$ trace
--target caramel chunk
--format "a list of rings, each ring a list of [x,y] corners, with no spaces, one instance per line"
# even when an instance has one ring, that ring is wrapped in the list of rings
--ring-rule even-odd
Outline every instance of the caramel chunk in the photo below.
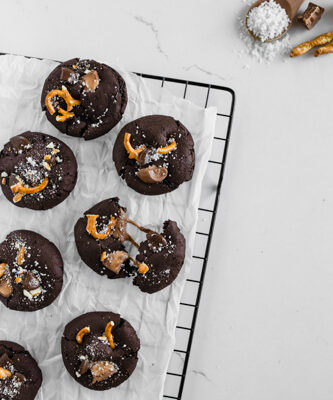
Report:
[[[19,136],[12,137],[10,140],[10,142],[14,151],[17,153],[20,151],[22,151],[22,152],[27,149],[31,146],[31,143],[29,139],[24,136],[18,135]]]
[[[69,81],[71,76],[74,72],[73,70],[67,67],[62,67],[61,70],[60,78],[61,80],[66,82]]]
[[[95,382],[103,381],[109,378],[115,374],[116,372],[117,374],[117,369],[115,365],[111,362],[105,361],[99,361],[93,363],[90,368],[93,378],[92,384],[97,383]]]
[[[124,251],[116,251],[112,253],[106,256],[106,257],[102,262],[105,267],[117,274],[119,274],[121,267],[123,264],[129,257],[128,253]],[[103,258],[103,253],[102,256]]]
[[[147,162],[148,161],[147,158],[149,151],[147,148],[144,148],[139,155],[138,160],[140,167],[143,167]]]
[[[8,370],[2,367],[0,367],[0,379],[7,379],[12,377],[12,375],[11,371]]]
[[[26,273],[23,280],[23,288],[27,290],[28,291],[34,290],[40,287],[40,283],[38,279],[33,273],[29,271],[29,272]]]
[[[324,8],[315,4],[311,2],[310,2],[307,8],[303,14],[298,17],[303,23],[308,30],[312,29],[321,18],[325,10]]]
[[[85,374],[88,370],[90,366],[90,362],[86,359],[83,359],[81,363],[79,369],[79,374],[81,375]]]
[[[150,167],[140,169],[137,173],[137,175],[143,182],[148,183],[158,183],[163,181],[166,177],[168,173],[168,172],[167,168],[159,166],[154,165],[148,166]]]
[[[13,290],[13,288],[9,277],[5,276],[0,281],[0,295],[6,298],[7,298],[12,294]]]
[[[99,84],[99,76],[96,70],[92,70],[80,78],[82,81],[83,82],[85,87],[84,90],[87,91],[91,92],[95,92],[95,91]]]
[[[147,235],[147,239],[152,246],[156,248],[160,248],[166,246],[167,242],[163,235],[156,233],[148,233]]]

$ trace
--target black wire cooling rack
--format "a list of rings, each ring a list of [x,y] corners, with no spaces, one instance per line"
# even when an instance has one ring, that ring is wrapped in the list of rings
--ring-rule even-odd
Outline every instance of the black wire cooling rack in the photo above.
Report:
[[[196,253],[193,257],[190,275],[187,280],[180,307],[180,314],[176,331],[176,345],[168,369],[163,398],[178,400],[182,399],[192,344],[207,265],[214,228],[227,157],[235,100],[235,94],[233,90],[226,87],[196,82],[138,73],[136,74],[145,79],[150,86],[161,86],[167,88],[176,95],[192,101],[198,105],[206,107],[211,106],[217,106],[217,120],[212,152],[204,181],[200,203],[195,249]]]
[[[217,106],[217,120],[212,152],[208,165],[206,175],[204,179],[200,203],[195,247],[196,253],[193,257],[190,275],[186,280],[186,284],[180,305],[180,313],[176,330],[176,345],[168,369],[163,398],[178,400],[182,399],[186,377],[202,291],[216,218],[227,157],[235,100],[235,94],[233,90],[227,87],[140,73],[135,73],[144,79],[150,87],[165,87],[178,96],[191,101],[202,107]]]

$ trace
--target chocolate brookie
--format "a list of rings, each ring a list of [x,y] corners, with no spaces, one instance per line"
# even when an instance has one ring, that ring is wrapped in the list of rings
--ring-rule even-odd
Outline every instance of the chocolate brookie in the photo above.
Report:
[[[175,222],[169,220],[164,223],[163,232],[159,233],[147,228],[141,227],[126,216],[126,208],[119,206],[119,198],[112,198],[100,202],[84,213],[84,217],[80,218],[76,224],[74,230],[76,245],[81,258],[87,265],[97,273],[112,279],[134,276],[134,282],[143,292],[153,293],[163,289],[172,283],[178,275],[183,265],[185,256],[185,239]],[[134,226],[146,235],[146,240],[139,245],[127,231],[127,224]],[[129,255],[128,244],[132,244],[137,250],[135,259]]]
[[[129,187],[142,194],[149,195],[158,195],[170,192],[176,189],[183,183],[192,179],[195,163],[195,155],[193,138],[190,133],[183,124],[169,116],[159,115],[152,115],[143,117],[131,122],[122,128],[116,140],[113,151],[113,158],[118,173],[126,182]]]
[[[75,156],[69,147],[57,138],[42,133],[32,132],[25,132],[21,134],[13,137],[5,144],[3,149],[0,154],[0,170],[2,191],[8,200],[18,207],[28,208],[36,210],[46,210],[54,207],[66,199],[74,188],[77,180],[77,164]]]
[[[54,244],[42,236],[34,232],[26,230],[14,231],[7,235],[5,241],[0,244],[0,301],[7,307],[13,310],[22,311],[35,311],[44,308],[53,302],[59,294],[61,290],[63,281],[63,261],[60,252]]]
[[[138,359],[138,352],[140,348],[140,341],[133,327],[118,314],[111,312],[90,312],[77,317],[66,325],[61,343],[63,361],[68,372],[76,381],[85,387],[94,390],[106,390],[118,386],[129,378],[135,369]]]
[[[0,400],[34,400],[42,383],[42,373],[37,363],[27,350],[18,344],[10,341],[0,341]]]
[[[86,140],[94,139],[107,133],[121,120],[127,104],[127,94],[126,85],[119,73],[107,65],[99,63],[93,60],[74,58],[59,65],[52,71],[46,80],[42,91],[41,102],[42,109],[46,112],[47,119],[61,132],[71,136],[82,137]]]

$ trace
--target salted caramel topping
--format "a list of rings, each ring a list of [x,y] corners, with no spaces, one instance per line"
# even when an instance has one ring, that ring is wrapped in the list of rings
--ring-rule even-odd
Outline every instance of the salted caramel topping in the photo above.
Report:
[[[98,86],[100,81],[99,76],[96,70],[92,70],[88,72],[88,73],[81,77],[82,82],[83,82],[85,87],[84,90],[90,92],[94,92]]]
[[[67,109],[65,110],[60,107],[57,108],[57,110],[61,115],[62,116],[57,116],[56,120],[62,122],[74,116],[74,113],[70,113],[74,106],[80,105],[81,103],[80,101],[73,98],[70,94],[67,88],[63,85],[61,90],[57,89],[50,91],[47,95],[45,99],[45,103],[48,110],[51,115],[53,115],[56,111],[52,103],[52,98],[56,96],[58,96],[64,99],[67,105]]]
[[[168,172],[167,168],[160,166],[155,165],[151,165],[146,168],[142,168],[137,172],[137,176],[138,176],[140,180],[146,183],[157,183],[161,182],[167,177],[168,173]]]
[[[111,235],[112,229],[116,222],[115,218],[111,217],[109,223],[105,232],[101,232],[101,233],[97,232],[97,226],[96,228],[97,219],[100,215],[86,215],[87,219],[87,223],[86,228],[87,232],[91,235],[96,239],[100,239],[101,240],[105,239]]]
[[[5,273],[7,268],[7,264],[5,263],[1,263],[0,266],[0,279]]]
[[[175,150],[177,146],[176,141],[173,141],[172,143],[165,147],[161,147],[157,149],[157,153],[162,154],[167,154],[169,152]]]
[[[139,155],[145,148],[145,146],[144,145],[136,149],[133,148],[130,142],[131,134],[129,133],[125,133],[124,138],[124,144],[126,150],[127,150],[130,159],[137,159],[135,160],[139,161]]]
[[[12,373],[8,369],[1,367],[0,368],[0,379],[7,379],[12,377]]]
[[[128,253],[125,251],[117,251],[110,253],[108,256],[106,252],[102,253],[101,257],[101,261],[105,267],[117,274],[119,274],[121,267],[123,264],[129,257]]]
[[[25,251],[25,247],[23,246],[22,245],[18,253],[16,261],[17,261],[18,265],[22,265],[24,261]]]
[[[106,361],[98,361],[91,364],[90,369],[91,373],[93,377],[92,385],[93,384],[97,382],[103,381],[109,378],[113,375],[118,371],[116,367],[112,362]]]
[[[111,332],[115,322],[111,321],[106,325],[105,331],[105,335],[109,343],[111,348],[114,349],[115,347],[113,336]]]
[[[76,340],[78,344],[82,344],[84,336],[88,333],[90,333],[90,328],[91,327],[87,326],[83,328],[77,333],[76,338]]]

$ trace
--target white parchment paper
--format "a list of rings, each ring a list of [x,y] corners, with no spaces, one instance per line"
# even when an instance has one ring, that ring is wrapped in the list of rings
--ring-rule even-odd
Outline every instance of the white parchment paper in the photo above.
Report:
[[[6,234],[15,229],[28,229],[38,232],[56,244],[64,258],[64,286],[57,300],[45,309],[31,313],[18,312],[9,310],[0,303],[0,339],[18,342],[28,349],[37,360],[43,373],[43,384],[36,399],[42,400],[106,399],[111,397],[115,400],[157,400],[162,398],[164,382],[169,360],[174,346],[174,337],[181,295],[191,263],[201,186],[211,150],[216,117],[216,108],[201,109],[188,101],[174,97],[165,89],[150,91],[143,79],[116,67],[126,81],[129,99],[127,109],[121,122],[109,134],[89,142],[61,134],[47,120],[40,107],[41,90],[45,79],[57,63],[50,61],[7,55],[0,57],[0,149],[12,136],[28,130],[50,134],[64,141],[73,151],[78,160],[79,176],[75,189],[65,201],[53,209],[46,211],[36,211],[15,207],[0,193],[0,241],[4,240]],[[187,241],[186,257],[184,267],[175,282],[166,289],[151,295],[142,293],[138,288],[133,286],[131,279],[109,280],[96,274],[82,262],[75,247],[73,229],[76,222],[83,212],[99,201],[118,195],[121,205],[127,207],[129,216],[139,224],[160,230],[163,222],[170,218],[177,222]],[[115,138],[122,126],[132,120],[148,114],[162,114],[169,115],[183,122],[193,135],[196,154],[196,165],[193,179],[170,194],[152,197],[140,195],[128,187],[117,174],[112,159],[112,150]],[[117,388],[102,392],[94,392],[79,385],[66,371],[62,361],[60,343],[65,324],[83,312],[105,310],[117,311],[134,326],[141,341],[138,365],[130,379]]]

